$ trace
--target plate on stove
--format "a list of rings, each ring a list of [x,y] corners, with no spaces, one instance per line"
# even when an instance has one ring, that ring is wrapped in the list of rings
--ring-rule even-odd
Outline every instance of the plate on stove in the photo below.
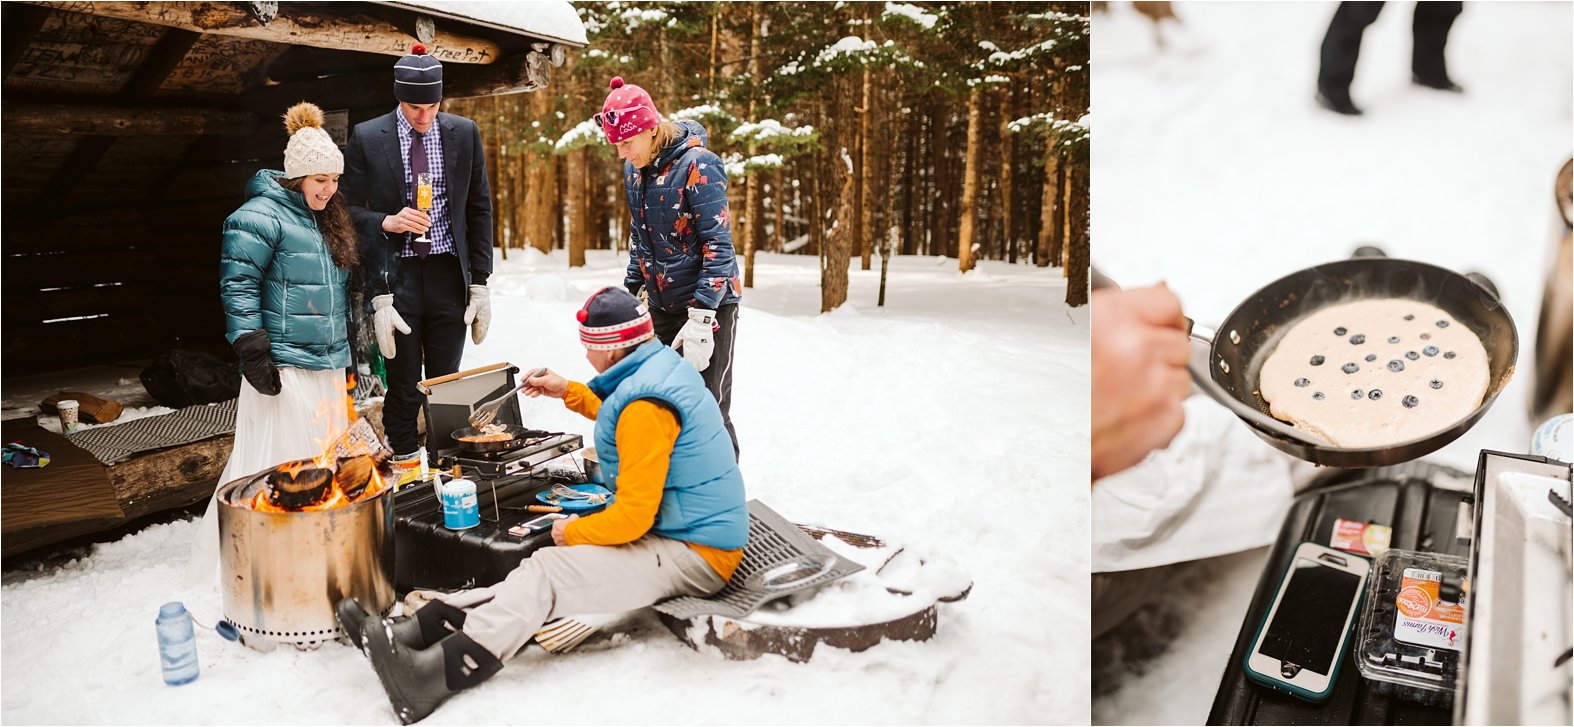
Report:
[[[543,504],[561,506],[564,513],[585,515],[598,512],[615,501],[615,495],[605,487],[592,483],[565,485],[563,487],[594,496],[599,495],[605,496],[605,501],[600,503],[593,503],[588,500],[569,497],[563,497],[555,493],[550,489],[537,493],[536,499]]]

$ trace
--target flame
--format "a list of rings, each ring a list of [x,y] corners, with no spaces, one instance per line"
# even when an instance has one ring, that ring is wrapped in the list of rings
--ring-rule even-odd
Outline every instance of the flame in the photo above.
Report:
[[[317,410],[308,425],[309,429],[326,434],[324,438],[312,437],[321,451],[313,457],[279,465],[272,470],[293,477],[312,469],[327,470],[330,474],[328,494],[323,501],[302,508],[292,509],[279,506],[270,499],[271,485],[263,486],[246,504],[253,510],[273,513],[327,510],[374,498],[389,486],[380,469],[387,454],[374,448],[372,444],[352,434],[349,426],[336,432],[322,425],[336,420],[337,397],[330,397],[318,402]],[[340,480],[341,467],[362,458],[370,458],[370,473],[365,489],[355,497],[349,497]],[[355,374],[349,373],[346,378],[344,401],[350,425],[358,420],[354,406],[353,392],[356,384]],[[361,461],[356,467],[368,464]]]
[[[353,425],[358,419],[353,393],[357,385],[357,379],[354,373],[352,372],[347,374],[345,401],[347,410],[348,422]]]
[[[330,480],[328,497],[320,502],[298,509],[289,509],[275,504],[268,497],[271,488],[264,486],[250,500],[247,504],[250,509],[261,512],[276,513],[330,510],[374,498],[386,488],[387,484],[377,467],[373,465],[367,486],[358,497],[352,498],[343,490],[337,478]],[[315,460],[306,460],[275,468],[278,471],[295,474],[314,465]],[[337,460],[335,466],[329,468],[337,474]],[[371,457],[368,453],[360,457]]]

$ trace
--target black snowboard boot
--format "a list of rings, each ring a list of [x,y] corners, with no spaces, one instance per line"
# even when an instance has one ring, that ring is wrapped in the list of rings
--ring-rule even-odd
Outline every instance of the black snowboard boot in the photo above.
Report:
[[[461,629],[467,612],[437,599],[429,602],[409,617],[386,620],[397,642],[415,648],[425,648],[450,633]],[[362,635],[364,624],[375,620],[354,598],[344,598],[337,604],[336,611],[341,627],[356,648],[367,653]]]
[[[402,724],[408,725],[424,719],[446,700],[459,692],[479,684],[501,670],[503,663],[461,631],[453,632],[425,649],[413,648],[392,640],[392,628],[369,620],[363,633],[369,657],[395,713]]]

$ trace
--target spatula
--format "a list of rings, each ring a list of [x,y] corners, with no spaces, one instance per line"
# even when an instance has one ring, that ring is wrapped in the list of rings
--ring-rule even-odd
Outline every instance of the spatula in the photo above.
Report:
[[[486,402],[475,408],[468,418],[468,423],[478,431],[495,420],[501,407],[517,393],[530,385],[530,379],[546,374],[547,368],[543,367],[527,374],[518,386],[501,396]]]

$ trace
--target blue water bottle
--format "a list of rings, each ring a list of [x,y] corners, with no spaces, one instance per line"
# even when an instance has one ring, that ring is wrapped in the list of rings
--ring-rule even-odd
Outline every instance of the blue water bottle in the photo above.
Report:
[[[183,685],[199,677],[199,669],[192,620],[182,603],[178,601],[164,604],[161,608],[156,623],[164,682],[170,685]]]

